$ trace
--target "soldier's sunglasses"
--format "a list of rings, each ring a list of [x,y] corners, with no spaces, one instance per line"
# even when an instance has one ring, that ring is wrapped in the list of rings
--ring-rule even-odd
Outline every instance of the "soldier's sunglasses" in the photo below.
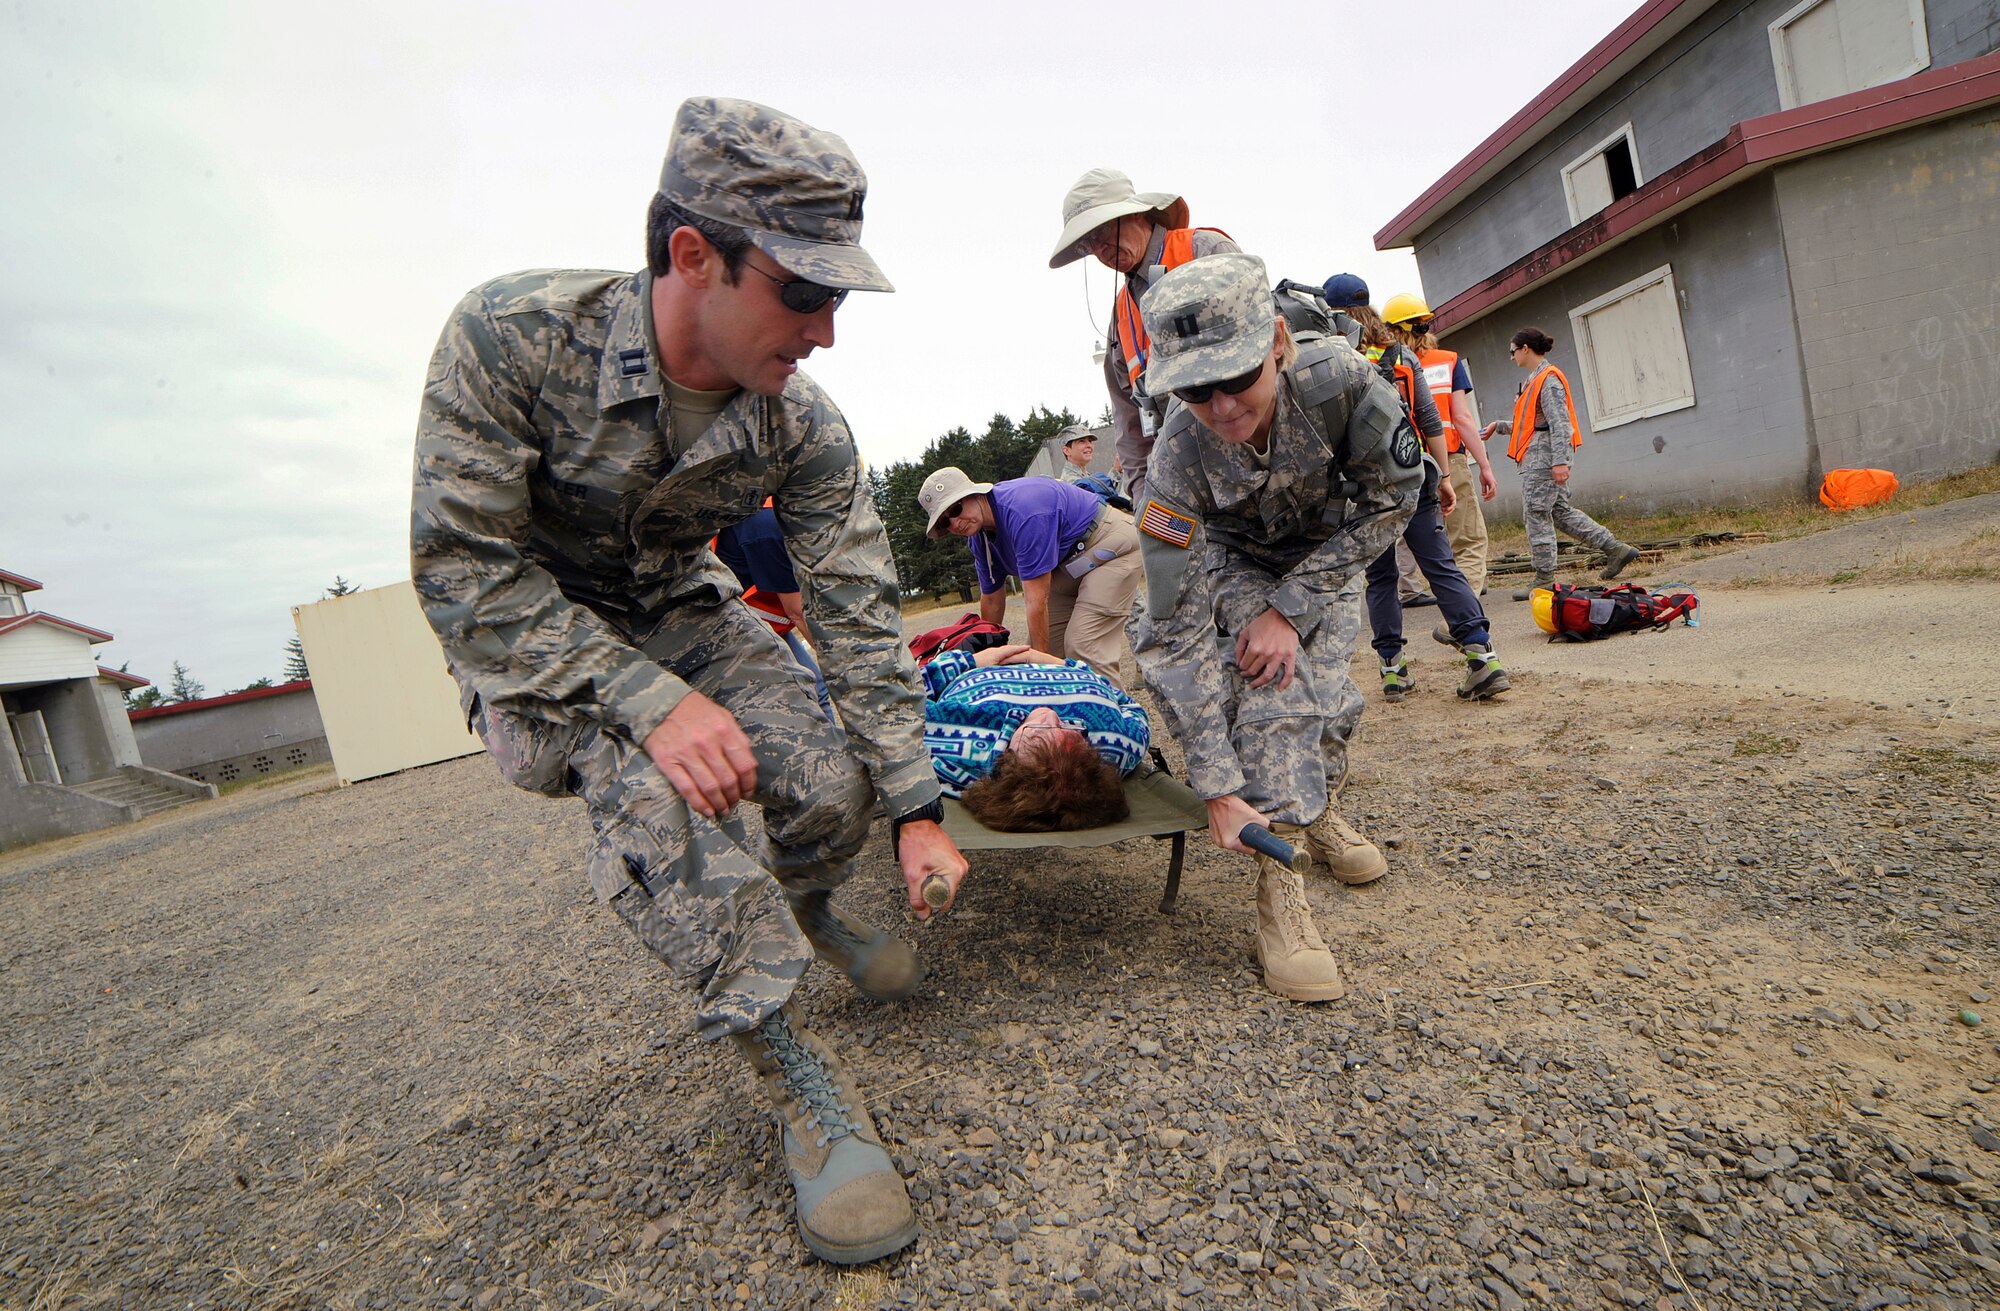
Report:
[[[829,304],[838,307],[848,295],[847,290],[832,288],[803,279],[787,280],[768,273],[745,260],[743,266],[778,285],[781,303],[788,309],[801,314],[814,314]]]
[[[1249,389],[1262,377],[1265,363],[1261,361],[1256,369],[1237,377],[1214,383],[1173,389],[1172,394],[1186,403],[1195,404],[1207,403],[1216,391],[1231,395],[1237,395]]]

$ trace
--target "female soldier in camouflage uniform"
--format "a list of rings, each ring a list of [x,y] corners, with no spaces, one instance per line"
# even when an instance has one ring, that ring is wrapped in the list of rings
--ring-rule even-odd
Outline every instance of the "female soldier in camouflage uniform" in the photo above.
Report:
[[[1149,599],[1135,621],[1134,648],[1142,672],[1184,746],[1190,783],[1207,804],[1212,841],[1224,849],[1251,854],[1239,838],[1244,825],[1261,822],[1305,845],[1315,863],[1344,883],[1367,883],[1387,871],[1381,852],[1337,816],[1331,805],[1346,772],[1346,742],[1359,718],[1362,699],[1346,671],[1361,627],[1355,575],[1392,545],[1411,515],[1423,477],[1420,445],[1392,386],[1342,338],[1314,338],[1296,346],[1277,312],[1262,261],[1238,253],[1195,259],[1160,278],[1140,306],[1152,346],[1144,380],[1148,395],[1173,398],[1150,460],[1139,520]],[[1312,918],[1303,880],[1289,868],[1259,857],[1257,948],[1267,988],[1296,1000],[1328,1000],[1344,995],[1344,981]]]

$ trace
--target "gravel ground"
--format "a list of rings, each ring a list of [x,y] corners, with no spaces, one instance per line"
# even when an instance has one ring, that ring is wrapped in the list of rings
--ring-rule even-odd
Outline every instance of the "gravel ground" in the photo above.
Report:
[[[69,1307],[1214,1307],[1990,1307],[2000,1302],[2000,975],[1992,817],[2000,803],[2000,753],[1979,726],[1883,699],[1732,686],[1733,677],[1634,683],[1518,660],[1517,691],[1498,704],[1457,704],[1445,651],[1417,653],[1422,692],[1394,708],[1371,696],[1347,811],[1391,850],[1392,876],[1364,890],[1316,883],[1313,898],[1352,984],[1345,1001],[1307,1008],[1264,993],[1249,959],[1253,878],[1246,863],[1193,842],[1179,914],[1157,915],[1162,847],[981,854],[959,908],[932,926],[901,925],[928,960],[931,986],[909,1005],[878,1007],[816,971],[805,1004],[849,1056],[917,1198],[926,1236],[909,1252],[854,1273],[811,1262],[795,1235],[769,1120],[735,1053],[685,1039],[690,1007],[590,896],[579,867],[588,831],[580,806],[508,790],[480,756],[337,790],[322,772],[95,835],[0,857],[6,1060],[0,1071],[0,1307]],[[899,923],[899,886],[878,831],[846,898],[878,922]],[[1606,659],[1716,639],[1707,628],[1602,644]],[[1894,601],[1886,589],[1845,589],[1824,604],[1840,611]]]

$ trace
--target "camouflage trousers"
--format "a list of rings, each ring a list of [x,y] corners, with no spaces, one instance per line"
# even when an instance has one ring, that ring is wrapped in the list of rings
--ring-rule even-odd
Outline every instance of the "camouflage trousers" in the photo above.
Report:
[[[696,1021],[704,1038],[749,1031],[785,1002],[815,957],[783,894],[833,888],[845,881],[868,832],[874,800],[871,783],[817,703],[813,682],[767,625],[737,599],[720,605],[676,610],[642,650],[734,716],[750,741],[757,766],[755,801],[763,810],[765,841],[754,845],[739,812],[711,820],[693,812],[638,745],[593,723],[556,724],[477,706],[473,724],[510,783],[547,794],[579,796],[587,804],[595,836],[586,864],[594,889],[675,977],[700,989]]]
[[[1364,702],[1349,670],[1362,626],[1362,576],[1358,573],[1344,585],[1311,640],[1302,644],[1294,678],[1288,688],[1280,689],[1275,681],[1257,689],[1235,672],[1234,636],[1266,610],[1280,576],[1235,556],[1213,579],[1220,654],[1229,671],[1225,714],[1231,726],[1231,742],[1246,781],[1242,796],[1251,807],[1279,821],[1307,825],[1320,817],[1347,778],[1348,744],[1360,722]]]
[[[1567,485],[1555,483],[1550,469],[1524,466],[1521,470],[1524,517],[1532,565],[1537,573],[1553,573],[1557,563],[1558,547],[1556,534],[1558,530],[1584,545],[1607,550],[1618,544],[1615,535],[1571,504]]]

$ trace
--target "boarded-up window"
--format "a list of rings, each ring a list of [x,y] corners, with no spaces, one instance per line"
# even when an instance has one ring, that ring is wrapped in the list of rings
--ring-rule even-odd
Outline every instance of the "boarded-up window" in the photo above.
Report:
[[[1789,108],[1872,87],[1912,75],[1929,66],[1930,60],[1922,0],[1807,0],[1773,22],[1769,28],[1781,104]]]
[[[1565,167],[1562,174],[1571,223],[1578,223],[1604,209],[1616,200],[1637,190],[1642,180],[1638,169],[1632,127],[1629,123]]]
[[[1593,429],[1598,430],[1695,405],[1695,397],[1671,266],[1665,266],[1573,310],[1570,315]]]

